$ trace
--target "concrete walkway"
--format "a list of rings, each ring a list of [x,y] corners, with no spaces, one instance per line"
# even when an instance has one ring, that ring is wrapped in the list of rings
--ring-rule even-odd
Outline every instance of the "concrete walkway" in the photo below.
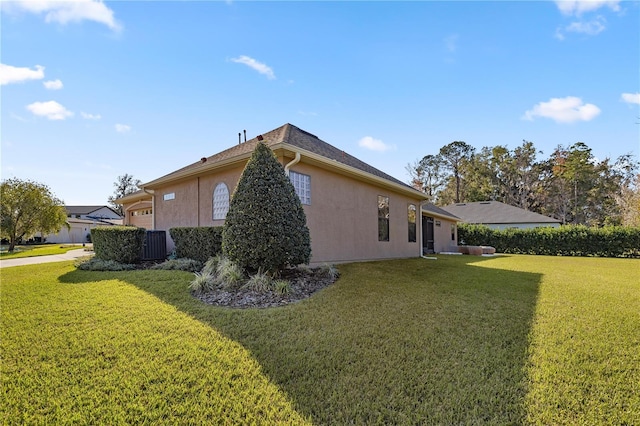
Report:
[[[82,249],[75,249],[62,254],[55,255],[39,256],[19,258],[12,259],[0,260],[0,268],[3,268],[17,266],[29,265],[73,260],[79,257],[93,255],[93,252]]]

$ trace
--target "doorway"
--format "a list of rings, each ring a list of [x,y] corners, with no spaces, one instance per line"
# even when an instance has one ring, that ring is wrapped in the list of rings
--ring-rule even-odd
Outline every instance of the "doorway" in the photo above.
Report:
[[[422,216],[422,226],[423,254],[431,254],[435,253],[434,238],[434,217]]]

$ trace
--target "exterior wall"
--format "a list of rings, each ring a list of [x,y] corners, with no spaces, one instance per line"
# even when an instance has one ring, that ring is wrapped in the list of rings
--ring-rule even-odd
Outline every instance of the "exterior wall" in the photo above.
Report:
[[[457,251],[457,227],[454,221],[432,216],[430,217],[434,217],[434,250],[436,253]],[[452,226],[454,237],[452,240]],[[427,213],[424,213],[425,216],[431,216]]]
[[[290,170],[311,176],[311,205],[303,205],[311,235],[312,263],[339,262],[395,258],[417,257],[421,254],[420,243],[421,224],[419,218],[416,223],[417,235],[416,242],[408,243],[408,224],[407,211],[409,203],[414,204],[419,213],[420,204],[419,200],[330,172],[318,167],[298,162]],[[244,166],[231,169],[170,185],[155,190],[155,229],[168,231],[171,227],[186,226],[223,226],[224,220],[213,220],[213,191],[218,183],[225,182],[231,197],[243,170]],[[388,196],[390,203],[390,242],[378,242],[378,195]],[[167,232],[167,250],[171,251],[175,245]],[[279,158],[284,165],[291,158]],[[168,201],[164,199],[165,194],[173,194]]]
[[[139,201],[132,204],[123,205],[123,210],[125,214],[123,224],[126,225],[141,227],[149,230],[153,230],[153,208],[151,200],[142,200],[144,201]]]
[[[410,203],[415,205],[419,213],[419,201],[397,193],[327,171],[323,169],[302,163],[298,163],[291,168],[292,171],[309,175],[311,179],[311,204],[304,207],[311,235],[312,255],[312,263],[339,262],[395,258],[417,257],[421,253],[419,236],[421,231],[420,220],[416,222],[417,235],[416,242],[408,243],[408,221],[407,210]],[[389,241],[378,241],[378,195],[389,197]]]

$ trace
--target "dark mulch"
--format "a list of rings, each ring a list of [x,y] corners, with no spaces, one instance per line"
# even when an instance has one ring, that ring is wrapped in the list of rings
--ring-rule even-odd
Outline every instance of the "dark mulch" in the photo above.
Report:
[[[290,285],[290,291],[286,294],[280,294],[270,290],[265,292],[258,292],[245,288],[230,290],[218,288],[210,292],[193,295],[208,304],[236,308],[265,308],[285,305],[299,301],[307,298],[316,292],[330,285],[335,282],[337,278],[331,278],[324,274],[321,269],[291,269],[283,272],[280,279],[289,281]]]

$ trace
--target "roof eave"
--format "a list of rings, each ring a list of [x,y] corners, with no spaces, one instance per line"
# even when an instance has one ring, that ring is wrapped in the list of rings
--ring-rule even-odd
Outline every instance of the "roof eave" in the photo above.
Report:
[[[386,179],[334,160],[287,143],[281,142],[271,146],[271,150],[284,150],[295,153],[299,152],[302,157],[301,161],[309,163],[308,159],[312,160],[311,163],[319,163],[342,174],[379,186],[381,186],[423,201],[427,199],[426,195],[419,191],[409,187],[395,183]]]

